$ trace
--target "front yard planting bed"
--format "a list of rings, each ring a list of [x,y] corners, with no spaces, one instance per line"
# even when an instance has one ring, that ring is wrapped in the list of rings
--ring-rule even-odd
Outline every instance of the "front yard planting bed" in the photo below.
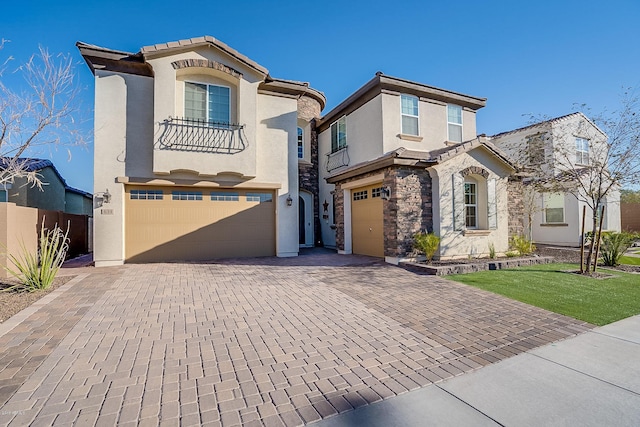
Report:
[[[596,325],[605,325],[640,313],[640,279],[639,275],[610,270],[602,271],[613,276],[605,279],[591,278],[587,276],[568,273],[578,271],[578,264],[555,264],[538,265],[498,271],[483,271],[474,273],[448,276],[446,278],[502,295],[519,301]]]
[[[449,262],[444,261],[431,263],[430,264],[417,262],[403,262],[399,265],[410,271],[431,275],[444,276],[454,274],[465,274],[475,272],[490,270],[498,270],[526,266],[551,263],[553,259],[552,257],[527,257],[525,258],[478,259],[470,260],[453,260]]]

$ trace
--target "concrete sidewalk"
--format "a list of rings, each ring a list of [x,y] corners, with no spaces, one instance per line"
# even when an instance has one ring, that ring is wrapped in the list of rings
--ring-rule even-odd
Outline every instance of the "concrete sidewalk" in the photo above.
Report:
[[[484,426],[532,426],[536,425],[555,426],[579,425],[584,426],[640,426],[640,316],[635,316],[585,333],[576,337],[542,347],[461,376],[318,422],[313,427],[362,426],[459,426],[463,425]]]

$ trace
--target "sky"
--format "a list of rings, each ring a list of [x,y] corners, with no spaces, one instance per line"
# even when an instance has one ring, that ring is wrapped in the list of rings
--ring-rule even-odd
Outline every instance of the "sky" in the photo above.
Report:
[[[97,1],[88,0],[24,1],[18,2],[3,1],[0,17],[0,37],[9,41],[0,52],[0,62],[12,55],[14,66],[25,61],[42,46],[52,53],[72,54],[81,91],[81,118],[78,125],[89,135],[86,147],[69,147],[71,157],[64,147],[31,153],[32,157],[51,158],[69,185],[93,193],[93,150],[92,145],[93,77],[75,46],[80,41],[122,51],[137,52],[144,46],[206,35],[215,37],[268,69],[273,77],[309,82],[312,87],[325,93],[327,100],[326,113],[373,77],[377,72],[487,99],[487,106],[477,114],[477,133],[491,135],[530,124],[531,117],[555,117],[576,111],[576,105],[585,104],[595,113],[616,110],[623,88],[640,88],[640,1],[636,0],[534,0],[380,1],[376,0],[312,1],[299,0],[222,2],[193,0],[188,2],[123,0]]]

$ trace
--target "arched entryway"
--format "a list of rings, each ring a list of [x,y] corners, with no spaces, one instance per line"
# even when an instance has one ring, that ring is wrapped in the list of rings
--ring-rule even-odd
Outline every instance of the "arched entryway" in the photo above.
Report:
[[[300,190],[299,193],[299,246],[304,247],[312,247],[314,242],[314,235],[313,224],[314,220],[313,213],[313,195],[307,191]]]

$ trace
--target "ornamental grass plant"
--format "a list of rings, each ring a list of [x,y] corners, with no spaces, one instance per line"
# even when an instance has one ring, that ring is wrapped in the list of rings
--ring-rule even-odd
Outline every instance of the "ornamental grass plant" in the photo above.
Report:
[[[23,241],[20,242],[21,253],[17,255],[11,254],[7,254],[7,259],[13,264],[14,268],[8,266],[4,268],[19,281],[19,283],[4,290],[25,291],[32,292],[49,288],[56,276],[65,259],[68,248],[69,238],[68,240],[69,224],[68,224],[66,233],[56,224],[52,230],[45,228],[43,219],[43,224],[40,231],[39,242],[39,248],[36,253],[29,251]]]

